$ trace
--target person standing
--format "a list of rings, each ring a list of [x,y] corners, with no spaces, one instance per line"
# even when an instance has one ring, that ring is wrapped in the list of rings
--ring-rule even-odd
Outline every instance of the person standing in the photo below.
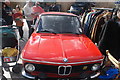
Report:
[[[55,4],[57,3],[53,3],[51,6],[50,4],[49,11],[58,12],[60,11],[59,7]]]
[[[31,0],[27,2],[23,9],[26,21],[28,25],[29,31],[29,37],[30,37],[34,30],[31,25],[33,25],[33,22],[35,14],[34,14],[32,10],[33,4],[33,2]]]
[[[13,18],[16,24],[16,25],[18,28],[20,36],[20,40],[24,39],[23,38],[23,28],[22,30],[23,27],[23,23],[24,25],[23,20],[23,15],[21,9],[19,5],[16,5],[16,7],[13,11],[14,15],[13,13]]]
[[[106,50],[109,50],[110,54],[118,60],[120,61],[120,35],[119,37],[120,31],[120,8],[117,12],[117,15],[113,18],[108,21],[104,27],[102,36],[100,41],[99,42],[98,47],[103,54],[106,55]]]
[[[5,4],[6,3],[2,2],[2,25],[8,25],[7,21],[9,20],[7,19],[9,15],[8,15],[4,9]]]
[[[42,13],[45,12],[43,8],[42,10],[42,7],[38,6],[41,4],[38,2],[37,3],[36,1],[35,6],[32,7],[33,13],[35,14],[34,19],[34,25],[36,21],[38,16]]]
[[[12,25],[13,23],[12,12],[12,8],[10,6],[10,1],[9,0],[5,0],[3,7],[4,11],[6,12],[8,16],[5,17],[5,19],[7,23],[7,25]],[[3,13],[3,15],[4,15],[4,14]]]

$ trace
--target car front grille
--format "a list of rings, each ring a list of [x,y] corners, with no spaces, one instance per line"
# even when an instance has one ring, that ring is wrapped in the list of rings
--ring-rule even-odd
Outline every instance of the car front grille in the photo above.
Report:
[[[59,66],[58,69],[58,74],[61,75],[69,75],[70,74],[72,70],[72,66]]]
[[[71,66],[70,65],[66,66],[63,66],[59,65],[61,66],[47,65],[39,64],[35,64],[31,63],[35,66],[35,71],[38,71],[48,73],[53,73],[61,75],[68,75],[72,73],[80,73],[84,71],[90,71],[92,66],[95,64],[87,64],[83,65]],[[27,63],[26,62],[26,64],[27,64]]]

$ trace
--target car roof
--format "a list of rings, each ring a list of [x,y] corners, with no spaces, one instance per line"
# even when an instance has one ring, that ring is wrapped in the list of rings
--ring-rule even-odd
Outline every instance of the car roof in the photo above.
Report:
[[[63,15],[74,16],[78,16],[76,15],[71,13],[61,12],[45,12],[40,15],[55,15],[53,14],[58,15]]]

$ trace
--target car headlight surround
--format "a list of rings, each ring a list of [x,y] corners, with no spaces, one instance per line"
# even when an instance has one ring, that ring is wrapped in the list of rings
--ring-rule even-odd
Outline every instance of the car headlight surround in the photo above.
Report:
[[[91,69],[93,71],[95,71],[99,69],[100,68],[100,64],[94,64]]]
[[[32,64],[26,64],[25,66],[25,70],[30,71],[28,72],[33,72],[35,70],[35,66]]]

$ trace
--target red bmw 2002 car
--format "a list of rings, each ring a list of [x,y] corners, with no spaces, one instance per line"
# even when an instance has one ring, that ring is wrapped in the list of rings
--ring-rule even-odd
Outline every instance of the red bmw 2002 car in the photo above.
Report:
[[[80,21],[78,17],[75,15],[70,13],[54,12],[47,12],[41,14],[38,19],[35,26],[36,27],[35,31],[31,36],[24,48],[22,52],[23,69],[22,74],[24,76],[28,78],[34,79],[37,78],[47,78],[51,77],[58,78],[70,78],[68,77],[84,78],[91,77],[91,78],[95,76],[98,70],[102,64],[104,56],[103,58],[103,56],[98,49],[90,39],[83,34],[82,29],[80,25]]]

